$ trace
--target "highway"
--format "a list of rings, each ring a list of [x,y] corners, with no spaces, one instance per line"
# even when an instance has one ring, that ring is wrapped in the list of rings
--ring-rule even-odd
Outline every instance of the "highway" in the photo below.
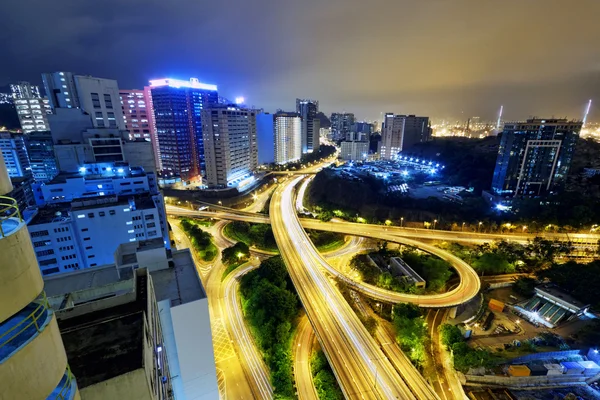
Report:
[[[327,264],[318,253],[300,224],[295,211],[293,197],[293,189],[302,177],[298,177],[287,184],[281,185],[276,189],[271,200],[270,211],[274,235],[293,282],[310,321],[346,398],[351,399],[412,399],[416,398],[398,374],[337,289],[332,281],[327,278],[321,269]]]
[[[311,356],[311,351],[315,337],[313,329],[305,314],[300,319],[293,342],[294,361],[293,365],[294,375],[298,397],[299,400],[318,400],[317,392],[313,381],[310,362]]]
[[[422,307],[430,308],[451,307],[469,301],[480,291],[480,281],[478,275],[467,263],[447,251],[430,244],[425,243],[403,236],[392,230],[378,225],[334,222],[325,223],[315,220],[304,220],[302,225],[294,213],[294,218],[298,222],[298,226],[310,229],[324,230],[352,235],[361,236],[409,245],[435,255],[450,263],[460,277],[460,283],[456,288],[448,292],[430,295],[418,295],[394,292],[361,282],[326,263],[322,265],[329,273],[343,280],[357,290],[377,300],[390,303],[412,303]],[[187,215],[199,215],[199,212],[169,207],[168,212],[172,214]],[[269,220],[262,216],[242,216],[249,222],[264,223]],[[271,222],[273,226],[276,216],[271,205]],[[213,218],[223,218],[223,213],[214,213]],[[289,187],[289,183],[280,186]],[[279,187],[274,193],[280,192]],[[298,179],[291,181],[297,183]],[[277,242],[280,249],[281,245]]]

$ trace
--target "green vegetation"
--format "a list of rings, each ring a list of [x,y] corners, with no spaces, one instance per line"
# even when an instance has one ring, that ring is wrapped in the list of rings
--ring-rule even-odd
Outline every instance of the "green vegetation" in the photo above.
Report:
[[[348,303],[358,317],[369,333],[373,336],[375,335],[375,332],[378,326],[378,321],[374,317],[370,316],[365,316],[363,312],[358,308],[356,303],[350,292],[348,285],[343,281],[339,279],[336,280],[338,289],[344,298]]]
[[[420,310],[416,305],[410,304],[398,304],[393,307],[392,316],[392,322],[396,332],[396,339],[402,349],[416,366],[422,366],[425,360],[425,348],[427,337],[427,332],[425,320]]]
[[[383,270],[369,262],[366,254],[355,255],[351,261],[351,266],[360,273],[363,281],[385,289],[399,292],[420,294],[428,292],[438,292],[444,289],[447,281],[449,280],[453,273],[451,266],[446,261],[426,253],[420,253],[408,248],[403,251],[391,250],[387,249],[385,244],[376,252],[372,253],[373,257],[388,265],[391,257],[400,257],[427,282],[425,290],[416,287],[399,278],[393,277],[391,273]]]
[[[270,224],[258,224],[236,221],[234,221],[227,224],[223,231],[224,235],[233,240],[244,243],[249,246],[253,246],[258,249],[279,253]],[[339,233],[311,230],[307,230],[308,235],[319,251],[331,251],[341,247],[344,243],[344,235]]]
[[[223,279],[231,272],[241,265],[248,261],[250,253],[248,246],[242,242],[238,242],[235,244],[225,249],[223,249],[221,255],[222,261],[227,267],[223,273],[222,278]]]
[[[212,236],[210,233],[203,231],[193,219],[183,218],[180,223],[182,229],[190,239],[193,247],[199,254],[201,259],[205,261],[211,261],[215,259],[218,253],[217,247],[212,242]]]
[[[529,277],[520,277],[515,279],[512,288],[515,292],[525,297],[532,297],[534,294],[534,288],[536,284],[536,279]]]
[[[490,368],[494,366],[499,359],[489,351],[481,349],[473,349],[466,343],[464,338],[459,329],[454,325],[444,324],[439,327],[442,344],[453,352],[454,368],[462,372],[466,372],[471,368],[483,367]]]
[[[226,225],[223,230],[224,235],[233,240],[244,243],[250,247],[254,246],[258,249],[275,252],[278,252],[277,246],[270,225],[266,224],[256,224],[238,221],[233,221]]]
[[[296,398],[293,383],[292,356],[291,346],[292,342],[293,330],[301,308],[295,290],[283,261],[280,257],[272,257],[262,262],[259,268],[245,275],[241,280],[240,289],[244,314],[251,327],[255,339],[271,372],[271,380],[276,398],[285,399]]]
[[[332,370],[325,355],[319,347],[319,350],[313,353],[310,360],[311,366],[311,372],[313,376],[313,380],[318,396],[319,400],[340,400],[344,399],[343,394],[336,380]]]
[[[553,264],[548,268],[538,272],[537,276],[542,279],[548,279],[553,283],[557,284],[560,288],[584,303],[589,304],[596,308],[600,307],[600,298],[597,291],[600,286],[600,261],[596,260],[587,264],[582,264],[571,261],[563,264]]]

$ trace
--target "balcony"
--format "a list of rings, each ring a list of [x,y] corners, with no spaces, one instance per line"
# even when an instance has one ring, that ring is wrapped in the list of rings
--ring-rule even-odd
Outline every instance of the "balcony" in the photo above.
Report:
[[[74,398],[77,389],[76,385],[76,381],[70,370],[71,369],[67,366],[65,373],[61,380],[57,386],[47,398],[47,400],[70,400]]]
[[[23,221],[22,217],[21,217],[17,202],[15,199],[8,197],[4,196],[0,196],[0,238],[3,238],[8,235],[12,232],[16,230]]]
[[[52,315],[44,293],[40,297],[12,316],[0,324],[0,363],[14,354],[37,336],[41,332],[45,329],[51,319]]]

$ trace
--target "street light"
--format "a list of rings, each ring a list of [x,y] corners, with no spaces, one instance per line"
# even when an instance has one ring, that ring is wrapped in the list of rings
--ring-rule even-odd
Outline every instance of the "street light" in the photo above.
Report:
[[[401,227],[403,227],[403,222],[404,218],[402,216],[400,220],[401,223]]]
[[[464,230],[465,222],[462,222],[461,231],[462,232]]]
[[[481,229],[481,225],[484,223],[480,221],[478,224],[478,231],[479,233]]]
[[[526,232],[524,231],[527,230],[527,226],[523,226],[522,228],[522,232]]]
[[[434,219],[433,228],[435,231],[436,223],[438,222],[437,219]]]
[[[222,201],[220,199],[218,202],[219,205],[222,205]]]

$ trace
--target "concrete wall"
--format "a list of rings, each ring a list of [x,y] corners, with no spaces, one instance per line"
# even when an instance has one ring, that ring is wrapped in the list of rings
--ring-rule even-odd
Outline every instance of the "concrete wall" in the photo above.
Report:
[[[497,376],[489,375],[483,376],[469,375],[465,375],[466,381],[466,385],[470,385],[477,386],[482,385],[499,386],[509,388],[521,388],[534,387],[536,388],[558,386],[582,385],[586,383],[586,379],[591,378],[580,375],[557,375],[541,376],[519,377]]]
[[[562,359],[580,356],[581,354],[580,350],[567,350],[563,351],[557,351],[551,352],[535,353],[515,358],[511,360],[511,364],[516,364],[529,362],[537,360]]]
[[[67,359],[55,316],[51,314],[50,321],[41,332],[28,343],[0,365],[0,399],[45,399],[55,389],[65,373],[67,365]]]
[[[80,390],[81,400],[101,400],[112,399],[147,400],[154,399],[149,388],[144,369],[142,368],[120,375],[111,379],[92,385]]]
[[[43,282],[31,242],[28,230],[24,222],[21,222],[20,226],[6,237],[0,239],[0,322],[5,320],[23,308],[37,297],[43,291]]]

